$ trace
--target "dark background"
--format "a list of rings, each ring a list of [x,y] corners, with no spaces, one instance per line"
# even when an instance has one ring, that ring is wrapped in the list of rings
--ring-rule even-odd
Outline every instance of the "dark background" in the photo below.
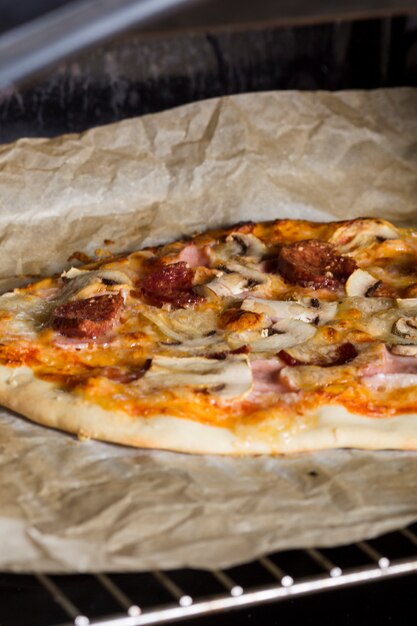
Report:
[[[141,32],[133,30],[77,55],[66,62],[53,66],[35,79],[0,93],[0,144],[25,136],[51,136],[68,132],[78,132],[91,127],[138,115],[159,111],[196,100],[237,93],[279,89],[323,89],[330,90],[417,85],[417,16],[396,14],[392,17],[365,19],[366,13],[361,14],[361,19],[332,19],[328,16],[324,23],[296,24],[281,17],[282,25],[271,19],[262,22],[249,20],[257,3],[262,17],[272,14],[271,5],[288,7],[292,4],[262,0],[256,3],[242,2],[242,12],[232,11],[235,1],[223,3],[227,10],[215,13],[216,2],[203,2],[204,11],[197,12],[198,6],[181,13],[176,19],[167,17]],[[16,25],[23,19],[20,3],[3,0],[6,4],[0,24]],[[293,12],[299,12],[306,3],[294,2]],[[211,26],[201,27],[205,18]],[[46,6],[49,0],[41,0],[40,6]],[[233,16],[240,23],[231,24]],[[344,5],[336,2],[335,7]]]

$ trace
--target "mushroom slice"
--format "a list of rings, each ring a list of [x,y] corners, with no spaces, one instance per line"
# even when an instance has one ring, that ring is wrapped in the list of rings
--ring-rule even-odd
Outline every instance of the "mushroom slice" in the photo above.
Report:
[[[73,267],[71,267],[68,271],[64,271],[61,275],[62,278],[69,280],[77,279],[88,280],[92,282],[98,278],[102,280],[103,282],[108,281],[113,284],[132,285],[132,281],[127,274],[119,270],[111,269],[87,270],[83,270]]]
[[[166,388],[187,387],[207,389],[220,398],[227,400],[244,397],[251,391],[253,382],[251,368],[246,355],[234,355],[222,360],[213,359],[202,357],[186,357],[180,358],[159,356],[153,359],[151,367],[139,383],[145,382],[154,390]]]
[[[391,346],[391,352],[396,355],[403,356],[407,356],[412,357],[417,356],[417,344],[399,344]]]
[[[399,235],[395,227],[387,221],[380,219],[357,219],[342,226],[335,231],[329,241],[337,247],[340,253],[345,254],[354,253],[355,250],[367,246],[376,240],[398,239]]]
[[[254,235],[244,233],[236,232],[228,235],[225,242],[211,247],[208,253],[213,263],[221,263],[240,256],[250,257],[256,260],[260,260],[264,256],[267,251],[266,245]]]
[[[68,281],[60,291],[57,297],[58,302],[66,301],[72,299],[85,299],[106,292],[108,286],[119,286],[130,287],[132,283],[131,279],[123,272],[119,270],[107,269],[95,270],[91,271],[85,270],[79,270],[74,267],[60,275]]]
[[[380,282],[380,281],[367,272],[361,269],[356,269],[350,276],[347,281],[345,287],[347,295],[351,297],[360,297],[366,296],[371,289]]]
[[[250,343],[252,352],[258,352],[275,353],[283,349],[286,349],[307,341],[313,337],[316,331],[315,327],[307,323],[296,320],[287,319],[276,322],[269,330],[269,336],[262,338]]]
[[[211,262],[211,266],[228,261],[228,260],[236,257],[242,255],[244,249],[237,239],[228,239],[225,243],[221,243],[210,247],[208,253]]]
[[[269,276],[252,265],[240,263],[236,261],[228,261],[224,266],[226,270],[238,273],[242,276],[246,278],[252,286],[259,284],[264,284],[270,280]]]
[[[242,292],[248,286],[248,279],[235,272],[230,273],[223,273],[215,278],[210,282],[203,285],[196,286],[193,290],[205,296],[215,295],[220,297],[224,297],[236,295]]]
[[[113,284],[126,285],[131,286],[133,283],[130,277],[125,273],[119,270],[109,269],[102,269],[94,272],[97,277],[100,278],[103,283],[108,284]]]
[[[305,365],[284,367],[280,376],[289,388],[296,390],[296,389],[311,390],[324,387],[331,384],[350,381],[359,377],[362,372],[369,371],[369,368],[382,367],[386,357],[385,348],[382,343],[378,344],[374,344],[366,348],[351,361],[345,364],[325,367],[314,365]]]
[[[313,299],[307,298],[300,301],[269,300],[265,299],[248,297],[242,303],[241,308],[248,311],[267,314],[272,320],[287,319],[299,320],[303,322],[312,323],[319,325],[325,323],[334,317],[337,311],[337,302],[321,302],[317,299]]]
[[[417,298],[407,298],[401,299],[403,298],[397,298],[396,301],[398,307],[402,309],[416,309],[417,311]]]
[[[397,320],[393,325],[392,332],[400,337],[408,339],[417,339],[417,316],[412,317],[402,317]]]
[[[241,251],[239,254],[243,256],[252,257],[259,260],[266,254],[267,248],[265,244],[257,237],[250,233],[242,233],[239,232],[235,233],[231,233],[226,239],[226,241],[234,241],[238,243],[241,247]]]
[[[319,326],[323,325],[335,318],[338,308],[338,303],[334,301],[321,301],[316,298],[306,298],[302,300],[303,305],[313,312],[314,309],[319,319],[317,321],[317,317],[313,319],[314,323]]]

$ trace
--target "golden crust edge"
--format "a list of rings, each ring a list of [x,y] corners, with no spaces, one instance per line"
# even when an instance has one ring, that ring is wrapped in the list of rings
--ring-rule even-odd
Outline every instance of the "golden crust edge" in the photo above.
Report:
[[[106,410],[58,388],[52,383],[38,379],[29,367],[9,368],[0,364],[0,404],[26,417],[37,424],[72,433],[79,436],[119,444],[143,448],[161,449],[196,454],[235,455],[290,454],[340,448],[353,448],[373,450],[393,449],[400,450],[417,450],[417,414],[406,414],[385,418],[372,418],[354,414],[337,405],[326,406],[318,408],[316,425],[309,429],[301,430],[295,434],[286,433],[274,436],[279,431],[271,426],[267,434],[255,424],[232,431],[222,427],[206,425],[192,420],[164,415],[152,417],[132,417],[121,411],[115,412]]]

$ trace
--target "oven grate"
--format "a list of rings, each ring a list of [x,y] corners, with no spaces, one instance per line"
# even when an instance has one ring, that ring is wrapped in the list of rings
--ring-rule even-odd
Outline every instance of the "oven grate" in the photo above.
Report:
[[[64,626],[137,626],[169,623],[180,619],[195,618],[225,610],[237,609],[290,598],[417,572],[417,524],[409,527],[369,541],[364,541],[339,548],[295,550],[264,556],[248,564],[225,570],[174,570],[169,572],[156,570],[151,572],[130,574],[109,574],[52,576],[38,573],[32,576],[9,574],[0,575],[0,624],[7,626],[23,622],[10,621],[2,615],[3,608],[8,605],[15,589],[19,604],[25,605],[25,594],[36,592],[50,609],[37,614],[43,616],[40,626],[60,625]],[[7,589],[6,602],[1,601],[1,592]]]

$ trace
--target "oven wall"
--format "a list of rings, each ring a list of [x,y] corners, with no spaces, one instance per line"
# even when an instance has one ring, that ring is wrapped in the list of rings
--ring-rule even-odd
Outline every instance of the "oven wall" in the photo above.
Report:
[[[380,20],[344,21],[326,24],[292,27],[225,28],[208,32],[185,32],[165,34],[130,33],[85,53],[50,71],[31,85],[11,90],[0,97],[0,142],[7,142],[25,136],[51,136],[68,132],[77,132],[94,126],[165,109],[196,100],[235,93],[280,89],[329,89],[370,88],[407,85],[417,85],[417,18],[398,17]]]

